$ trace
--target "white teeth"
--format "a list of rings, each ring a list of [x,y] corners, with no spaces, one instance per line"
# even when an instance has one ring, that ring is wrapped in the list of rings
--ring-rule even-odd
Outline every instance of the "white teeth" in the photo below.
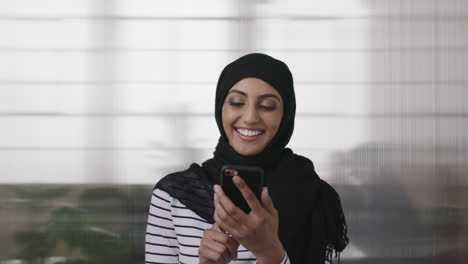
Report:
[[[253,137],[251,136],[256,136],[262,133],[261,131],[257,130],[253,130],[241,129],[237,129],[237,131],[243,135]]]

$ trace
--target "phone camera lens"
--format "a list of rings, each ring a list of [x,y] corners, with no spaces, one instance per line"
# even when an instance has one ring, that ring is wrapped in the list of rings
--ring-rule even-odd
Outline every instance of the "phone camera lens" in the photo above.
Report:
[[[224,170],[226,171],[224,172],[226,176],[233,176],[233,174],[231,170],[227,169],[228,170]]]

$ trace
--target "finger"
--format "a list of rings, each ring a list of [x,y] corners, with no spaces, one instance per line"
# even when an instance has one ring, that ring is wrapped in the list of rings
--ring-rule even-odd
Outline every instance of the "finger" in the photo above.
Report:
[[[238,171],[233,169],[227,169],[226,172],[230,173],[231,176],[235,176],[238,175]]]
[[[225,205],[223,205],[220,199],[220,195],[217,193],[215,193],[214,203],[215,205],[215,216],[218,215],[222,221],[223,222],[227,222],[234,227],[238,225],[240,225],[241,222],[232,217],[226,209]],[[221,225],[223,223],[215,221],[216,226],[222,231],[228,231],[223,229]],[[232,209],[239,209],[234,205],[232,203],[233,207]],[[236,214],[235,210],[232,214]],[[230,200],[226,201],[230,203]]]
[[[213,216],[215,219],[215,216],[217,212],[217,208],[220,207],[219,203],[215,202],[217,201],[217,195],[218,194],[214,193],[214,203],[215,211]],[[227,233],[219,226],[218,222],[215,221],[214,225],[213,223],[213,229],[220,231],[224,233]]]
[[[230,238],[228,241],[228,247],[230,251],[231,255],[230,256],[232,260],[237,260],[237,253],[239,245],[239,244],[234,238]]]
[[[233,181],[237,188],[239,189],[247,203],[252,211],[258,211],[262,209],[262,205],[259,202],[255,195],[249,187],[245,182],[240,176],[235,176],[234,178],[233,176]]]
[[[236,232],[236,230],[240,229],[242,225],[229,215],[224,207],[221,203],[218,196],[215,199],[215,208],[216,206],[214,217],[215,222],[220,229],[220,230],[229,232],[230,233],[234,235]]]
[[[268,188],[266,187],[264,187],[262,191],[262,195],[261,198],[263,207],[271,214],[273,215],[277,213],[276,209],[272,200],[271,201],[271,197],[269,195]]]
[[[242,233],[228,224],[222,222],[216,214],[215,217],[215,221],[216,221],[220,222],[220,226],[222,230],[227,230],[222,232],[228,236],[228,237],[232,237],[236,238],[237,237],[241,237],[241,235]]]
[[[223,232],[220,228],[218,224],[216,222],[214,223],[212,228],[215,230],[222,232]]]
[[[214,226],[213,224],[213,229],[218,231],[229,236],[229,234],[219,226],[220,225],[215,222]]]
[[[210,246],[211,249],[219,253],[224,253],[226,258],[232,259],[232,255],[237,252],[237,247],[233,253],[232,247],[233,242],[232,241],[233,239],[226,234],[224,232],[212,229],[208,229],[205,234],[204,237],[206,237],[208,242],[205,242],[205,244]]]
[[[247,215],[230,200],[228,196],[224,193],[222,189],[219,185],[215,185],[214,187],[215,193],[215,200],[216,202],[216,198],[219,202],[217,206],[215,202],[215,207],[220,205],[221,205],[225,212],[234,219],[237,223],[242,223],[246,221]]]
[[[237,260],[237,250],[239,247],[239,243],[233,238],[228,236],[219,225],[220,224],[217,224],[222,222],[222,220],[218,219],[217,213],[218,214],[222,214],[225,210],[221,204],[219,203],[218,196],[219,195],[215,194],[215,208],[221,212],[215,212],[215,221],[216,221],[213,226],[214,229],[222,232],[219,236],[218,241],[223,242],[225,238],[226,240],[227,238],[227,243],[225,243],[227,246],[230,254],[230,258],[234,260]],[[231,230],[230,227],[226,227],[223,229],[227,230]]]
[[[230,238],[225,232],[212,229],[208,229],[204,231],[207,233],[203,236],[205,237],[209,238],[208,239],[216,241],[222,244],[228,244],[228,242]]]
[[[221,260],[225,263],[229,262],[230,258],[229,252],[222,244],[218,242],[213,240],[209,240],[204,242],[203,246],[200,247],[200,251],[199,254],[208,259],[217,263]]]
[[[230,254],[230,258],[234,260],[237,260],[237,253],[239,245],[240,245],[239,242],[237,242],[233,236],[228,236],[227,238],[227,242],[224,244],[226,245],[228,249]]]
[[[228,237],[227,241],[223,244],[225,245],[228,251],[229,258],[232,260],[236,260],[237,258],[237,252],[239,245],[237,241],[232,237]]]
[[[220,243],[216,241],[211,241],[211,243],[207,246],[213,251],[217,253],[215,254],[219,256],[216,261],[218,262],[227,263],[231,260],[230,257],[231,255],[226,245]]]

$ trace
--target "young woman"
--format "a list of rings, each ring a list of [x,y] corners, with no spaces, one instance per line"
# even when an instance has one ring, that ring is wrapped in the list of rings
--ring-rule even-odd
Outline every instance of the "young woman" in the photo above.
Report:
[[[149,214],[146,238],[146,263],[308,263],[323,263],[332,260],[332,251],[341,252],[348,243],[346,225],[339,197],[332,187],[318,177],[310,160],[294,153],[286,147],[293,133],[296,106],[292,75],[285,63],[266,55],[256,53],[243,56],[225,67],[218,80],[215,103],[215,118],[221,135],[212,158],[199,165],[194,163],[187,170],[170,174],[158,182],[153,192]],[[259,201],[240,176],[236,176],[232,179],[252,210],[247,214],[233,204],[219,185],[220,168],[226,164],[261,166],[265,173],[265,184]]]

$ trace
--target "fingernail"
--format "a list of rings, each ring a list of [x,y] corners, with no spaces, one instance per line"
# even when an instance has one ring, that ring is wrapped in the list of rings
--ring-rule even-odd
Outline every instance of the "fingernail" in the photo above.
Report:
[[[215,193],[219,193],[220,191],[220,186],[216,184],[215,183],[214,188]]]
[[[239,184],[241,183],[240,176],[237,176],[233,177],[233,179],[234,183]]]

